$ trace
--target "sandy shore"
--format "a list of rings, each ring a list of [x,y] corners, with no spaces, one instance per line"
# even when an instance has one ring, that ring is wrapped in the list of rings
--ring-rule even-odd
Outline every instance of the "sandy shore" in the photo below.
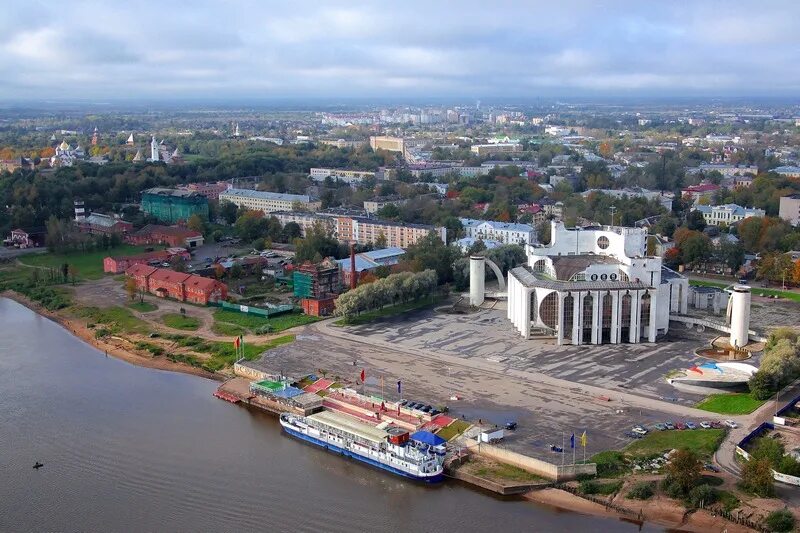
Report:
[[[120,359],[134,365],[168,371],[179,372],[221,381],[225,379],[225,376],[208,372],[202,369],[181,363],[174,362],[164,357],[154,357],[140,353],[133,349],[123,346],[126,341],[112,337],[108,339],[97,339],[93,330],[88,328],[82,321],[66,317],[59,313],[48,310],[24,296],[13,291],[4,291],[0,296],[6,297],[15,301],[37,313],[57,323],[85,342],[113,357]]]
[[[665,526],[674,531],[680,531],[706,533],[727,531],[729,533],[745,533],[753,531],[746,527],[738,525],[704,511],[694,512],[684,519],[685,509],[675,502],[656,498],[654,500],[642,503],[639,507],[631,506],[627,507],[634,511],[642,510],[644,521]],[[529,492],[523,496],[526,500],[568,511],[595,516],[608,517],[614,517],[631,522],[638,523],[636,516],[627,515],[559,489],[549,488]]]

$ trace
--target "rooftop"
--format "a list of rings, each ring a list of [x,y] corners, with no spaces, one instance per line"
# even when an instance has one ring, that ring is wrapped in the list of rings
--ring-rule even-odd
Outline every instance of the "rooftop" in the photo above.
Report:
[[[195,191],[183,189],[174,189],[158,187],[142,190],[142,194],[176,197],[188,198],[205,197]]]
[[[303,195],[286,193],[279,193],[246,189],[241,189],[231,188],[220,194],[220,197],[239,197],[259,199],[282,200],[286,201],[309,202],[311,201],[311,197],[307,195]]]
[[[595,264],[606,264],[617,265],[622,264],[618,260],[612,257],[604,255],[584,254],[580,255],[556,256],[550,256],[556,272],[556,276],[558,280],[570,280],[576,274]]]
[[[561,291],[568,290],[611,290],[628,289],[632,290],[653,288],[639,281],[560,281],[548,279],[536,274],[527,265],[514,268],[510,270],[511,274],[526,287],[531,288],[537,287]]]

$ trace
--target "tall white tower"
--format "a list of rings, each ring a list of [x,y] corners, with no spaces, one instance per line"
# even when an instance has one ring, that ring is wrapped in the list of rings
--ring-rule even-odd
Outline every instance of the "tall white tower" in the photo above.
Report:
[[[470,256],[470,305],[476,307],[480,306],[484,302],[485,296],[485,257],[481,256]]]
[[[156,140],[155,136],[152,136],[151,143],[151,159],[154,163],[155,162],[159,161],[159,148],[158,143]]]
[[[730,291],[730,298],[727,311],[728,321],[731,327],[730,340],[730,345],[735,348],[740,348],[746,346],[749,341],[750,309],[751,305],[751,296],[750,287],[743,285],[735,285]]]

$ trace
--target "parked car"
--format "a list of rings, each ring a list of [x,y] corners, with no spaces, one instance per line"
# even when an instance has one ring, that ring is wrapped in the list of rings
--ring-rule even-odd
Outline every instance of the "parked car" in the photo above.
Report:
[[[517,427],[517,422],[515,421],[507,421],[505,425],[505,428],[508,430],[515,430]]]
[[[705,421],[701,421],[700,423],[700,427],[704,429],[710,429],[712,426],[709,422]]]
[[[697,425],[692,422],[688,421],[685,424],[686,429],[692,430],[697,429]]]
[[[628,432],[624,434],[626,435],[624,436],[635,439],[639,439],[643,438],[644,435],[634,432]]]
[[[641,426],[637,426],[633,427],[632,432],[643,436],[647,434],[648,432],[646,429]]]
[[[714,428],[719,428],[723,427],[723,424],[719,421],[712,421],[711,423],[711,427]]]
[[[432,409],[432,407],[428,405],[426,405],[422,407],[421,410],[422,411],[426,413],[429,413]]]
[[[713,472],[718,473],[720,472],[720,469],[716,466],[710,463],[703,464],[705,469]]]
[[[653,428],[659,431],[663,431],[667,429],[667,428],[666,424],[662,423],[658,423],[654,425]]]
[[[675,428],[679,430],[683,430],[687,428],[686,427],[684,423],[680,422],[676,422],[675,424]]]
[[[664,424],[667,430],[674,430],[675,428],[674,424],[670,422],[665,422]]]
[[[408,404],[408,400],[404,399],[401,399],[398,405],[405,406]]]
[[[731,420],[732,419],[728,419],[724,421],[724,425],[732,429],[734,429],[738,427],[738,426],[735,421]]]

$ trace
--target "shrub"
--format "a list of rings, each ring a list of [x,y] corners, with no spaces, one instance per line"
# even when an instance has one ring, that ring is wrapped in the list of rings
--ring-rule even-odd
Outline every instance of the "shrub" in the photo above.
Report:
[[[783,509],[772,512],[765,518],[765,524],[770,531],[777,532],[788,532],[793,530],[795,525],[795,519],[792,513],[787,509]]]
[[[667,477],[662,481],[661,488],[668,497],[675,499],[682,499],[685,493],[680,485],[670,478]]]
[[[646,500],[650,498],[654,495],[654,490],[652,482],[638,482],[628,491],[627,496],[628,498],[640,500]]]
[[[597,467],[597,476],[602,478],[619,476],[628,470],[628,464],[624,454],[618,451],[605,451],[594,455],[590,461],[596,463]]]
[[[615,494],[622,487],[622,481],[605,482],[605,483],[594,480],[585,480],[580,482],[579,487],[580,492],[584,494],[593,494],[608,495]]]
[[[743,464],[741,471],[741,478],[740,485],[743,490],[762,497],[771,497],[775,494],[774,484],[774,480],[770,463],[768,459],[753,459]]]
[[[708,485],[703,484],[692,488],[689,492],[688,501],[691,506],[696,508],[708,506],[716,502],[719,497],[717,489]]]

